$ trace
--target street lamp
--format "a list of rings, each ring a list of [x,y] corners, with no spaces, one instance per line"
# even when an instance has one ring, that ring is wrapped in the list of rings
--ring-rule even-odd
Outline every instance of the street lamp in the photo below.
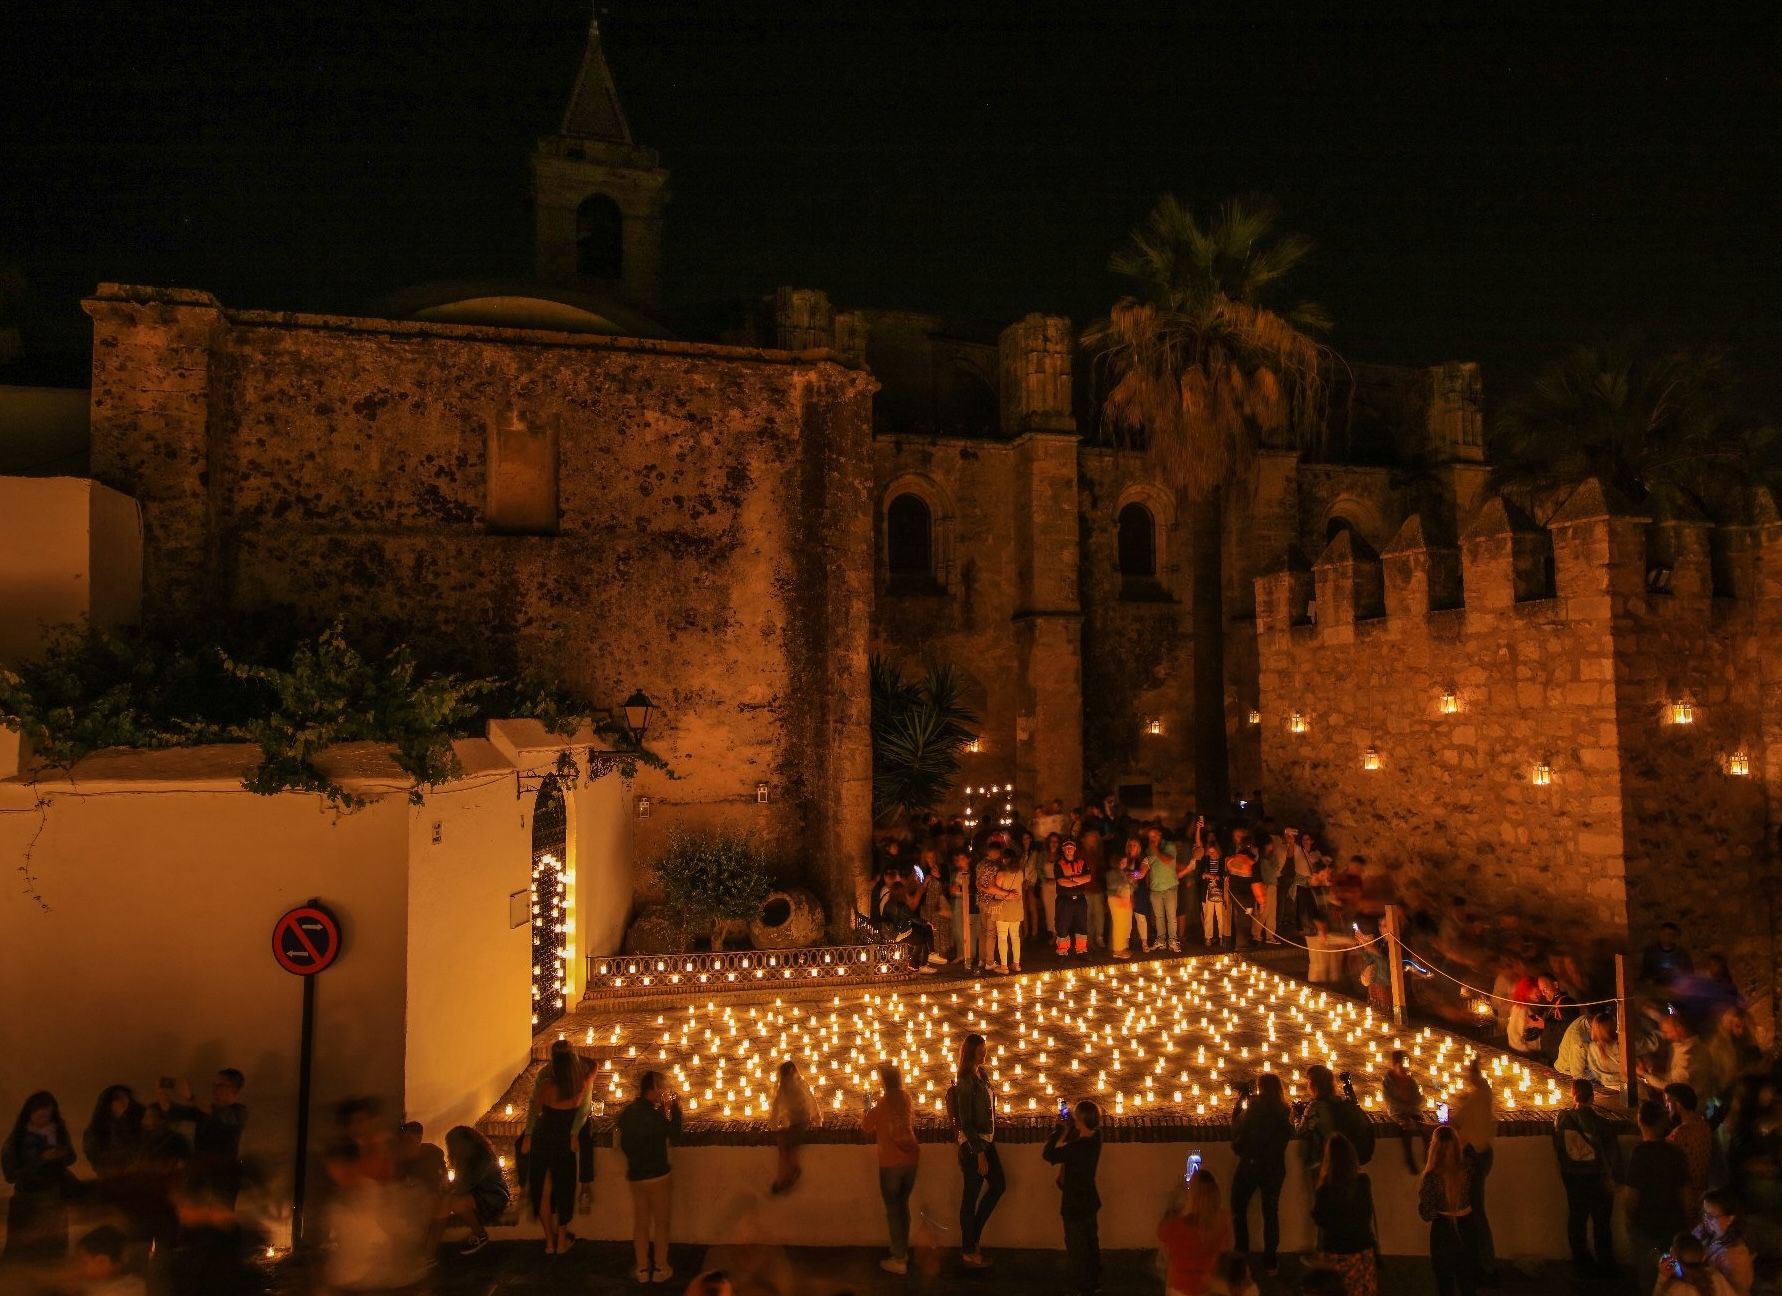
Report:
[[[626,724],[636,745],[641,747],[653,709],[651,699],[639,688],[623,704]]]

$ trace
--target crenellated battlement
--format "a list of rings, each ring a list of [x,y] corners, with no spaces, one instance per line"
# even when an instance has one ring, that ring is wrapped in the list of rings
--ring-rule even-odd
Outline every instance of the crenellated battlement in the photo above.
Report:
[[[1257,627],[1264,639],[1302,626],[1316,630],[1293,638],[1302,644],[1351,642],[1360,623],[1384,619],[1390,638],[1429,633],[1432,613],[1463,609],[1469,626],[1487,629],[1501,615],[1539,610],[1542,616],[1571,623],[1657,618],[1714,624],[1714,606],[1782,599],[1782,519],[1768,490],[1753,490],[1748,523],[1717,527],[1684,501],[1664,501],[1664,508],[1643,509],[1593,478],[1579,485],[1543,526],[1504,496],[1487,500],[1452,546],[1433,539],[1421,515],[1412,514],[1380,554],[1348,529],[1339,533],[1312,563],[1294,551],[1256,581]],[[1447,634],[1451,616],[1439,621]]]
[[[1486,501],[1451,544],[1434,537],[1434,523],[1412,515],[1379,555],[1353,533],[1341,531],[1312,563],[1293,553],[1257,582],[1258,717],[1266,802],[1282,822],[1317,824],[1334,853],[1363,852],[1425,911],[1472,909],[1623,943],[1662,920],[1678,921],[1701,947],[1721,949],[1740,968],[1767,969],[1781,931],[1746,920],[1745,900],[1770,885],[1767,854],[1782,777],[1782,731],[1773,717],[1782,675],[1782,520],[1768,491],[1754,493],[1740,525],[1716,527],[1680,501],[1659,496],[1640,508],[1596,480],[1584,482],[1545,514],[1544,525],[1508,498]]]

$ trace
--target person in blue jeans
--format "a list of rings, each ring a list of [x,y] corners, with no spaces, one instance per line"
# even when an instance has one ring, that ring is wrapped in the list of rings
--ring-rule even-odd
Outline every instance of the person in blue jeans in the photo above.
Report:
[[[954,1127],[963,1182],[960,1212],[963,1263],[968,1268],[981,1269],[989,1266],[979,1247],[982,1233],[1007,1186],[994,1140],[995,1098],[983,1065],[987,1046],[983,1035],[973,1032],[962,1040],[956,1080],[948,1092],[948,1104]]]

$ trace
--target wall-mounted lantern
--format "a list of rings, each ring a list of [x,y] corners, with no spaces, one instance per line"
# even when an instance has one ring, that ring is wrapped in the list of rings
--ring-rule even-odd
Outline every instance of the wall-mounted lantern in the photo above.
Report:
[[[639,819],[646,819],[650,816],[651,806],[651,799],[647,796],[639,796],[636,800],[636,814]]]
[[[1750,760],[1747,752],[1742,747],[1730,754],[1727,759],[1727,773],[1734,777],[1748,777],[1750,773]]]
[[[756,800],[758,804],[768,804],[770,788],[768,782],[758,782],[755,789],[756,795]]]
[[[1695,709],[1692,703],[1686,700],[1680,700],[1669,703],[1667,709],[1668,722],[1673,725],[1692,725],[1695,721]]]
[[[1308,731],[1309,727],[1308,720],[1302,712],[1296,710],[1291,713],[1288,724],[1289,731],[1296,734],[1302,734]]]
[[[1375,771],[1381,769],[1381,758],[1377,748],[1370,745],[1363,754],[1362,762],[1364,770]]]
[[[1440,711],[1444,714],[1457,714],[1460,709],[1460,702],[1457,693],[1452,689],[1447,689],[1442,694],[1440,700]]]
[[[653,704],[648,696],[639,688],[623,704],[626,725],[635,743],[641,746],[653,712]]]
[[[983,742],[981,736],[972,736],[965,744],[965,751],[972,754],[978,754],[982,752],[983,748]]]
[[[1147,723],[1147,731],[1150,736],[1161,736],[1164,732],[1164,726],[1161,719],[1153,718]]]
[[[1552,767],[1545,759],[1534,766],[1531,772],[1531,781],[1534,786],[1546,786],[1552,784]]]
[[[1252,708],[1249,712],[1247,717],[1249,725],[1254,726],[1260,725],[1262,718],[1261,713],[1259,709]]]

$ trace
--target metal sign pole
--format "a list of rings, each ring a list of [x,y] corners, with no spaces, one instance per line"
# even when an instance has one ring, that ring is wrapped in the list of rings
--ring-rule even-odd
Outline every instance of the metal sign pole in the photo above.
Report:
[[[303,977],[299,1071],[296,1125],[296,1157],[294,1170],[291,1242],[293,1249],[300,1248],[303,1238],[304,1204],[309,1157],[309,1129],[316,987],[317,976]]]

